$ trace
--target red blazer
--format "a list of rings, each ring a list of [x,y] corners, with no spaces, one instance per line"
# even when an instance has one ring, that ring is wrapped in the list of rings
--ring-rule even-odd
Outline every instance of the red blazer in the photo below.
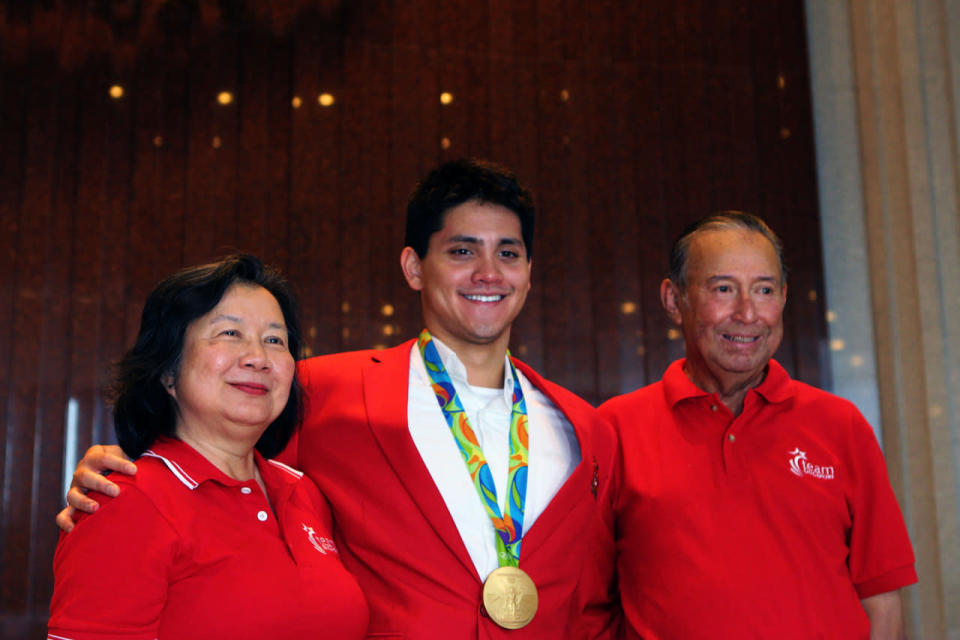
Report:
[[[521,631],[504,631],[487,617],[481,606],[481,582],[446,506],[409,434],[407,419],[409,360],[413,340],[391,349],[337,354],[309,359],[300,364],[300,380],[306,392],[306,411],[300,434],[285,456],[289,461],[296,450],[296,464],[316,482],[334,510],[334,534],[345,565],[359,582],[370,604],[370,634],[385,639],[591,638],[609,634],[619,621],[618,604],[614,602],[613,504],[620,479],[616,435],[588,403],[545,379],[517,360],[515,365],[564,412],[574,427],[581,450],[580,464],[524,537],[520,565],[538,585],[539,607],[535,619]]]

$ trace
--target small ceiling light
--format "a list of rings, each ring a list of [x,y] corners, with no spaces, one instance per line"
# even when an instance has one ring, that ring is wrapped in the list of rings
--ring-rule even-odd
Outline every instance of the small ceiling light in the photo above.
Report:
[[[325,107],[329,107],[335,104],[335,99],[333,95],[329,93],[321,93],[318,97],[318,102],[321,106]]]
[[[234,97],[232,93],[228,91],[221,91],[217,97],[217,101],[222,105],[228,105],[232,103],[234,99]]]
[[[451,142],[449,138],[444,136],[441,140],[441,148],[445,150],[449,149],[451,146]]]
[[[124,89],[122,86],[114,84],[116,85],[111,86],[109,90],[109,95],[114,99],[121,99],[124,95]]]
[[[291,101],[292,107],[296,109],[300,108],[302,104],[302,99],[298,96],[294,96]]]
[[[442,105],[448,105],[452,103],[454,98],[452,93],[448,92],[442,92],[440,95],[440,101]]]
[[[383,316],[389,317],[393,315],[395,311],[394,305],[388,303],[381,306],[381,312]]]

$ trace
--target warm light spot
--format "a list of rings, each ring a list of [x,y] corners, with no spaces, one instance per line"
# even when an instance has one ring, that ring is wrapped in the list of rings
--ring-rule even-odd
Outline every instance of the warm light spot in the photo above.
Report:
[[[570,138],[567,134],[562,137],[562,144],[567,147],[570,143]]]
[[[212,140],[212,147],[216,149],[219,149],[222,145],[222,141],[220,137],[218,136],[214,136]]]
[[[158,135],[154,137],[153,142],[154,146],[157,147],[162,147],[164,143],[164,141],[163,137]]]
[[[341,331],[342,338],[346,339],[350,337],[351,333],[351,332],[349,327],[343,327]]]
[[[317,333],[317,331],[316,326],[311,326],[309,329],[308,334],[311,339],[316,337]]]
[[[452,103],[454,99],[453,94],[449,92],[442,92],[440,95],[440,102],[444,105],[448,105]]]
[[[524,355],[527,353],[528,349],[526,345],[522,344],[517,347],[517,353],[520,355]]]
[[[791,130],[787,127],[782,127],[780,130],[780,138],[785,140],[791,136]]]
[[[641,345],[636,348],[636,355],[641,357],[645,356],[645,346]]]
[[[383,350],[387,348],[385,344],[379,343],[372,346],[372,349],[377,350]]]
[[[451,142],[449,138],[444,136],[441,140],[441,148],[445,150],[449,149],[451,146]]]
[[[782,90],[786,85],[786,81],[785,74],[781,72],[777,77],[777,87]]]
[[[318,102],[321,106],[326,107],[333,106],[331,105],[335,104],[335,99],[333,95],[325,92],[326,93],[321,93],[318,97]]]
[[[313,356],[313,351],[311,347],[305,345],[304,350],[304,356],[309,358]]]
[[[817,299],[818,295],[816,290],[810,290],[808,293],[808,300],[814,303]]]
[[[855,368],[863,366],[864,362],[863,356],[855,355],[850,358],[850,365]]]
[[[630,301],[626,301],[621,304],[621,312],[625,315],[629,315],[635,313],[637,309],[636,303]]]
[[[124,88],[119,85],[112,85],[109,90],[109,94],[112,98],[117,99],[121,99],[124,95]]]
[[[835,338],[830,341],[830,349],[833,351],[842,351],[845,347],[845,341],[839,338]]]
[[[675,328],[670,328],[667,333],[668,340],[679,340],[682,336],[681,332]]]
[[[381,314],[384,316],[389,317],[394,314],[395,310],[392,304],[388,303],[381,306]]]
[[[395,334],[395,329],[393,325],[389,324],[385,324],[382,328],[383,335],[387,336],[391,336]]]
[[[826,313],[826,319],[828,323],[832,323],[836,320],[837,316],[836,312],[829,309]]]
[[[943,413],[943,408],[939,405],[934,405],[930,407],[930,418],[937,418],[941,417]]]
[[[234,97],[232,93],[228,91],[221,91],[217,97],[217,101],[222,105],[228,105],[232,103],[234,99]]]
[[[561,101],[566,102],[569,100],[570,96],[569,91],[565,89],[562,89],[560,93],[560,97]]]
[[[349,302],[345,301],[341,303],[341,309],[342,313],[346,314],[350,312],[351,308],[351,306]]]
[[[297,109],[301,107],[302,105],[302,99],[298,96],[294,96],[291,101],[291,104],[293,108]]]

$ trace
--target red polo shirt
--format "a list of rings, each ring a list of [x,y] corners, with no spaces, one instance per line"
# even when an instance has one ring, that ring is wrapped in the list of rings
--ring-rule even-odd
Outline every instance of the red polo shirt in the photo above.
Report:
[[[367,606],[358,585],[342,565],[332,538],[329,508],[312,482],[298,471],[258,456],[256,461],[269,496],[269,504],[255,480],[241,482],[229,478],[186,443],[163,438],[138,461],[138,473],[132,477],[115,474],[112,478],[122,489],[117,499],[96,495],[101,507],[94,516],[83,518],[72,533],[62,536],[54,558],[55,584],[49,627],[49,638],[91,639],[98,638],[274,638],[313,637],[355,639],[364,637],[368,617]]]
[[[783,368],[771,359],[765,380],[747,394],[742,415],[734,417],[716,395],[700,391],[683,373],[683,360],[672,363],[661,382],[607,402],[599,411],[613,423],[621,436],[624,480],[618,507],[618,572],[629,637],[664,638],[868,638],[870,626],[859,599],[904,587],[916,581],[913,555],[904,522],[890,486],[882,454],[868,424],[850,402],[791,379]]]

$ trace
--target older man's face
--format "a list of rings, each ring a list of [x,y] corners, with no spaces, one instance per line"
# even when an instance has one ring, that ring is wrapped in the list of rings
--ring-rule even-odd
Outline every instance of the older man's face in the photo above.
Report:
[[[681,325],[685,339],[688,363],[687,370],[699,386],[713,390],[714,384],[723,389],[762,377],[765,366],[782,341],[782,314],[786,298],[786,291],[775,249],[762,234],[747,230],[733,229],[704,231],[694,234],[688,253],[686,289],[676,295],[676,310],[669,310],[674,321]]]

